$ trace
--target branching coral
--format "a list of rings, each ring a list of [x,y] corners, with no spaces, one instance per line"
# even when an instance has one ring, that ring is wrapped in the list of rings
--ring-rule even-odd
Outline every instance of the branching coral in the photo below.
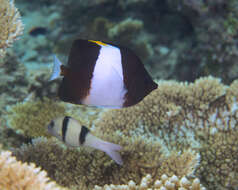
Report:
[[[3,59],[0,59],[0,82],[1,80],[0,87],[0,92],[1,90],[0,99],[0,114],[1,114],[5,111],[6,105],[9,105],[14,104],[18,101],[24,99],[27,94],[28,83],[29,83],[26,78],[26,69],[24,65],[19,63],[16,56],[9,52],[10,53],[7,53]]]
[[[149,37],[145,37],[142,32],[143,30],[144,25],[142,20],[130,18],[127,18],[117,23],[113,22],[106,18],[102,17],[98,17],[93,20],[93,24],[90,24],[90,26],[88,26],[90,32],[89,33],[87,37],[87,38],[94,39],[99,39],[103,41],[113,43],[111,44],[116,44],[127,47],[134,50],[139,57],[143,60],[145,60],[154,53],[153,49],[150,43],[150,35]]]
[[[34,162],[48,172],[49,176],[60,184],[69,187],[77,187],[80,183],[81,189],[93,188],[94,185],[102,186],[106,184],[127,184],[132,178],[135,183],[139,183],[142,177],[149,173],[155,179],[163,174],[170,176],[175,175],[179,178],[186,176],[193,176],[194,172],[210,189],[225,188],[235,189],[237,186],[236,180],[237,176],[237,148],[238,108],[237,98],[238,94],[238,81],[234,81],[230,86],[223,85],[220,80],[212,77],[198,79],[195,83],[159,82],[159,88],[153,92],[137,105],[132,107],[118,110],[110,110],[105,112],[98,122],[91,126],[92,133],[101,138],[121,145],[123,149],[120,153],[124,162],[122,167],[119,166],[104,153],[96,150],[89,152],[88,149],[80,148],[80,150],[62,147],[56,140],[38,139],[31,145],[25,145],[20,149],[16,149],[14,153],[20,161]],[[198,165],[199,157],[201,153],[201,165]],[[188,147],[194,151],[186,151]],[[154,180],[151,184],[155,184]]]
[[[58,187],[55,182],[50,182],[46,172],[41,170],[40,168],[36,168],[34,164],[32,164],[28,165],[28,164],[17,161],[15,157],[11,156],[11,152],[7,151],[3,151],[0,155],[0,189],[5,190],[19,190],[23,189],[34,190],[63,190],[63,188]]]
[[[38,99],[40,98],[32,98],[33,94],[30,94],[29,99],[11,106],[8,106],[6,119],[8,123],[6,125],[28,138],[43,136],[49,137],[47,130],[47,126],[51,120],[57,117],[67,115],[75,118],[85,125],[89,126],[96,117],[100,114],[100,109],[95,109],[79,106],[70,105],[65,103],[59,102],[46,98]]]
[[[196,45],[188,49],[181,54],[178,59],[177,71],[176,75],[182,80],[192,80],[200,75],[209,75],[218,76],[222,78],[224,82],[228,83],[237,78],[238,74],[237,75],[238,68],[237,64],[238,56],[238,49],[236,44],[238,21],[238,17],[237,0],[232,0],[228,1],[222,0],[215,1],[211,0],[204,1],[198,0],[168,0],[168,3],[176,12],[180,6],[180,11],[190,22],[193,27],[195,39],[196,39]],[[197,74],[195,75],[191,74],[191,72],[184,72],[188,69]]]
[[[119,41],[123,44],[125,44],[129,42],[133,37],[135,33],[137,33],[142,30],[143,26],[143,22],[141,20],[137,20],[129,18],[125,19],[127,20],[124,20],[116,25],[112,27],[108,30],[108,34],[109,38],[113,39],[117,39]]]
[[[209,188],[216,188],[220,186],[224,188],[235,188],[238,186],[234,182],[232,176],[237,175],[237,159],[232,159],[237,156],[237,145],[233,142],[237,135],[238,125],[238,80],[234,81],[229,87],[220,83],[220,80],[210,77],[206,77],[195,81],[195,83],[159,82],[159,88],[153,92],[137,105],[133,107],[120,110],[114,110],[105,112],[102,118],[96,123],[95,132],[100,130],[103,134],[118,130],[124,135],[129,136],[135,136],[142,135],[148,138],[152,136],[166,146],[169,150],[173,149],[182,150],[189,147],[195,149],[203,155],[200,175],[200,179],[206,178],[205,173],[209,172],[210,178],[214,181],[207,181]],[[212,163],[209,154],[206,152],[211,152],[214,158]],[[218,173],[222,167],[224,171]]]
[[[62,185],[70,187],[79,185],[87,187],[89,189],[95,185],[116,184],[122,184],[127,183],[131,178],[138,184],[141,178],[142,177],[149,173],[153,176],[159,176],[165,173],[171,176],[174,174],[180,177],[189,175],[192,176],[199,161],[199,155],[190,151],[186,151],[180,154],[176,153],[166,156],[161,152],[161,145],[157,142],[151,140],[140,138],[134,139],[122,138],[118,135],[116,141],[120,140],[123,149],[120,153],[124,162],[123,166],[119,166],[104,153],[96,150],[91,151],[91,154],[88,149],[75,149],[63,147],[54,140],[38,139],[34,140],[33,145],[24,145],[21,149],[17,149],[13,152],[19,160],[26,162],[33,162],[38,166],[40,166],[47,171],[49,176],[57,182]]]
[[[21,21],[20,15],[17,9],[14,5],[14,1],[12,0],[0,0],[0,45],[0,57],[3,57],[5,53],[6,48],[7,48],[16,40],[18,36],[22,34],[23,30],[23,25]]]
[[[228,189],[233,190],[237,189],[238,185],[238,130],[228,133],[224,132],[219,132],[214,135],[207,137],[206,143],[204,141],[200,150],[201,154],[201,164],[197,172],[197,175],[200,176],[204,184],[208,184],[208,189],[214,189],[219,190]]]
[[[166,144],[171,147],[186,145],[193,146],[192,142],[196,141],[195,137],[201,130],[205,133],[209,133],[211,128],[212,122],[218,123],[221,120],[236,120],[236,111],[231,108],[234,103],[235,94],[237,90],[235,86],[227,87],[220,83],[220,80],[210,77],[198,79],[195,83],[163,82],[158,82],[159,88],[146,97],[142,102],[133,107],[119,110],[111,110],[104,113],[102,117],[96,124],[96,130],[101,131],[105,133],[109,133],[113,130],[119,130],[125,135],[129,136],[134,135],[146,135],[158,136]],[[232,113],[224,118],[222,114],[223,110]],[[226,122],[226,128],[232,127],[233,129],[232,123]]]
[[[53,119],[58,116],[61,116],[66,114],[65,109],[65,107],[60,103],[55,102],[46,98],[42,100],[32,101],[28,101],[11,106],[8,110],[8,116],[9,126],[27,137],[29,137],[48,136],[46,128],[49,122]]]
[[[95,186],[93,190],[203,190],[207,189],[205,188],[200,184],[200,180],[198,178],[192,179],[194,180],[189,180],[185,177],[179,178],[175,175],[171,177],[169,177],[165,174],[160,177],[160,179],[153,180],[151,175],[146,175],[146,176],[142,178],[141,182],[137,186],[134,181],[130,180],[127,185],[112,185],[114,184],[108,185],[104,185],[103,187],[97,186]]]
[[[12,148],[20,147],[23,144],[21,143],[26,143],[30,142],[30,139],[27,138],[22,135],[18,134],[14,130],[9,128],[4,124],[3,123],[5,122],[1,122],[1,118],[0,121],[0,142],[2,145],[2,149],[7,150],[11,149]]]

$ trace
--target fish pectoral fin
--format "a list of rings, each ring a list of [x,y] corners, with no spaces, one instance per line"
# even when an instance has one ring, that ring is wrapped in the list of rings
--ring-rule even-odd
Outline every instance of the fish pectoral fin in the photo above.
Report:
[[[54,55],[54,59],[53,68],[50,79],[48,80],[52,81],[50,80],[54,80],[60,77],[61,72],[61,68],[62,64],[58,58],[57,59],[56,55]]]

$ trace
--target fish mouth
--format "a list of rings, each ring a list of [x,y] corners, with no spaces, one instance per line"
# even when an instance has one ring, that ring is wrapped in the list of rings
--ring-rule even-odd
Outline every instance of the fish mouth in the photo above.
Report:
[[[48,125],[47,129],[50,134],[52,134],[52,128]]]
[[[53,120],[49,123],[48,128],[48,129],[52,129],[54,126],[54,121]]]
[[[52,128],[52,123],[51,123],[47,126],[47,130],[50,135],[55,137],[61,140],[63,138],[61,136],[56,133],[58,132],[55,132],[53,126]]]

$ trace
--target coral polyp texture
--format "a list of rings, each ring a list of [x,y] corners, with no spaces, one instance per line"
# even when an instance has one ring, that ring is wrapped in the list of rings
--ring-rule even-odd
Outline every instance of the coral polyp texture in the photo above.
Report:
[[[106,184],[124,184],[133,179],[136,183],[140,183],[141,177],[149,173],[154,176],[160,176],[165,173],[169,176],[176,175],[179,177],[188,176],[192,176],[199,162],[199,154],[189,150],[182,153],[175,152],[168,156],[164,155],[162,151],[159,143],[148,140],[138,137],[137,139],[129,138],[119,138],[123,149],[120,153],[124,162],[123,166],[119,166],[104,153],[100,151],[81,148],[80,149],[66,148],[53,139],[48,140],[45,138],[40,138],[34,139],[32,145],[24,145],[22,148],[14,150],[14,154],[18,160],[25,162],[33,162],[47,171],[49,176],[59,184],[67,187],[80,186],[84,189],[91,189],[96,185],[102,186]]]
[[[208,189],[224,189],[229,188],[234,190],[237,186],[237,175],[238,171],[237,164],[238,151],[237,146],[238,114],[238,80],[234,81],[230,86],[223,85],[220,80],[212,77],[206,77],[197,80],[193,83],[163,82],[158,83],[158,89],[153,92],[144,99],[145,100],[133,107],[120,110],[114,110],[105,112],[95,125],[97,126],[95,130],[102,133],[112,133],[112,131],[120,131],[121,135],[137,137],[136,136],[140,135],[146,138],[152,137],[157,141],[164,145],[169,151],[174,149],[179,150],[183,150],[186,148],[191,148],[197,151],[201,154],[201,162],[197,174],[207,182]],[[210,177],[204,176],[209,173]]]
[[[22,34],[23,32],[23,23],[22,25],[20,14],[16,7],[15,8],[14,1],[12,0],[0,0],[0,58],[1,58],[5,55],[6,49],[6,48],[10,47],[15,40],[17,40],[18,36]]]
[[[33,140],[32,144],[27,144],[13,150],[17,159],[23,162],[32,162],[47,171],[49,177],[64,187],[76,189],[131,189],[140,189],[141,185],[146,189],[186,189],[214,189],[219,190],[228,189],[233,190],[237,189],[238,160],[238,138],[238,79],[229,86],[222,84],[220,80],[211,76],[198,79],[193,83],[184,83],[172,81],[158,81],[159,87],[138,104],[132,107],[115,110],[106,110],[101,114],[96,114],[98,119],[86,127],[91,128],[91,133],[104,140],[118,144],[124,148],[120,151],[123,162],[122,166],[118,165],[103,152],[84,148],[69,148],[54,138],[47,139],[41,137]],[[32,137],[46,134],[38,131],[51,119],[57,115],[50,115],[60,109],[53,109],[57,104],[49,100],[21,103],[27,105],[27,109],[18,108],[12,112],[18,125],[15,129],[25,128],[24,135],[28,134],[28,130],[34,129],[38,134],[28,136]],[[60,114],[70,113],[75,114],[75,108],[64,107]],[[140,179],[148,174],[152,176],[148,184],[142,183]],[[36,127],[34,123],[39,123],[37,116],[45,123]],[[163,182],[163,174],[168,175],[168,180]],[[176,176],[177,182],[171,182]],[[181,184],[187,184],[186,188]],[[14,125],[10,120],[9,124]]]
[[[20,162],[16,160],[16,158],[11,155],[11,152],[7,151],[2,151],[0,154],[0,189],[3,190],[20,190],[24,189],[31,190],[63,190],[63,188],[60,188],[55,182],[51,182],[49,178],[47,177],[47,173],[39,168],[36,167],[35,164],[29,164]]]
[[[187,0],[177,1],[173,1],[169,0],[169,4],[175,8],[177,3],[180,7],[182,12],[186,15],[194,29],[194,33],[196,37],[198,44],[193,48],[187,49],[180,58],[181,63],[178,68],[183,65],[185,66],[190,64],[194,65],[193,69],[198,68],[196,74],[204,75],[211,74],[214,76],[222,77],[224,82],[229,83],[236,79],[237,79],[237,61],[238,57],[237,50],[236,41],[238,22],[238,17],[237,0],[224,1],[226,0],[210,1],[212,0],[205,1]],[[183,69],[178,69],[181,71],[178,71],[181,78],[185,78],[186,74],[182,73]],[[187,72],[187,77],[191,77],[193,75],[189,72]],[[184,63],[190,63],[188,64],[182,64]]]
[[[28,100],[22,102],[18,102],[17,104],[7,107],[7,112],[6,119],[8,122],[8,126],[12,129],[25,136],[29,138],[44,136],[49,137],[46,129],[51,120],[55,119],[57,117],[68,115],[77,119],[85,125],[89,125],[92,121],[96,119],[99,113],[99,109],[94,109],[85,107],[69,105],[65,103],[59,102],[45,97],[45,98],[41,99],[31,98]]]
[[[194,83],[181,83],[172,81],[162,81],[158,83],[158,88],[149,95],[141,102],[135,106],[129,108],[117,110],[110,110],[103,113],[101,118],[94,124],[98,127],[95,129],[104,133],[109,133],[114,130],[119,130],[122,134],[127,136],[138,135],[156,136],[165,144],[172,148],[185,148],[183,146],[196,147],[197,143],[196,143],[200,133],[205,134],[211,134],[217,131],[230,130],[235,130],[237,127],[237,92],[238,82],[236,81],[229,87],[222,84],[219,79],[211,77],[205,77],[195,81]]]
[[[215,186],[217,190],[218,189],[237,189],[238,185],[238,131],[236,131],[227,133],[221,132],[216,133],[216,134],[209,137],[205,137],[208,139],[202,144],[202,148],[200,149],[201,155],[201,161],[200,166],[197,172],[198,176],[207,176],[203,178],[204,184],[209,184],[208,189],[214,189]]]
[[[144,177],[143,177],[141,181],[138,185],[132,180],[129,181],[128,184],[122,185],[116,185],[110,184],[112,185],[104,185],[103,187],[97,186],[95,186],[93,190],[205,190],[207,189],[200,184],[200,180],[198,178],[192,179],[194,180],[189,180],[185,177],[178,178],[175,174],[171,177],[169,177],[165,174],[162,175],[159,179],[153,180],[151,175],[149,174]]]
[[[42,99],[44,100],[27,101],[11,106],[8,109],[8,119],[10,127],[14,129],[21,134],[23,134],[27,137],[49,136],[48,135],[47,130],[47,126],[50,121],[55,118],[59,116],[62,116],[66,114],[64,105],[63,104],[53,101],[47,98]]]

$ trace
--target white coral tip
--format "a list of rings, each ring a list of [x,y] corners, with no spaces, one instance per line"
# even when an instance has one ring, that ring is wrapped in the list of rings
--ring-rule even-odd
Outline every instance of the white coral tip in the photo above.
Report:
[[[130,180],[128,184],[129,187],[132,188],[136,187],[136,185],[134,181]]]
[[[161,179],[163,182],[167,180],[168,178],[169,177],[165,174],[164,173],[161,177]]]
[[[168,189],[174,189],[175,185],[175,184],[169,181],[166,181],[165,185],[164,186]]]
[[[183,187],[187,187],[191,185],[190,181],[184,176],[183,178],[182,176],[182,179],[180,181],[181,186]]]
[[[162,182],[160,180],[156,180],[154,183],[154,187],[157,188],[161,187],[162,186]]]
[[[178,177],[174,175],[170,178],[170,180],[171,182],[176,183],[179,181]]]

